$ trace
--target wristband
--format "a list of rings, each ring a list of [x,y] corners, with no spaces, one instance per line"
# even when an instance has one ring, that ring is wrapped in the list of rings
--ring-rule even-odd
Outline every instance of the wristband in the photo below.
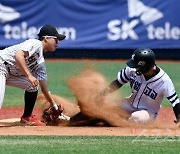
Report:
[[[58,110],[58,108],[57,104],[53,104],[53,107],[56,109],[54,110]]]

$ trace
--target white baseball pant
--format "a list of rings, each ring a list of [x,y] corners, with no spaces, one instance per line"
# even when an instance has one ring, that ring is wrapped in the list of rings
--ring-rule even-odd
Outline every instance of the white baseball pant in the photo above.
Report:
[[[5,87],[6,85],[20,88],[25,90],[29,92],[33,92],[38,90],[38,86],[34,87],[32,85],[28,79],[24,76],[16,76],[9,74],[8,70],[8,66],[4,64],[0,63],[0,88],[1,86],[0,91],[0,108],[2,107],[5,93]]]
[[[147,110],[143,109],[138,109],[136,108],[125,99],[123,102],[119,103],[119,106],[129,113],[130,113],[129,121],[141,124],[146,124],[154,121],[156,117],[156,114],[154,114],[151,112]]]

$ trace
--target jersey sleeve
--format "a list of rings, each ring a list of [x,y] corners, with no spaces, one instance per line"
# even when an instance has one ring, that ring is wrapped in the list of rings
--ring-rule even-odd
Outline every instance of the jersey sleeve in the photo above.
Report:
[[[30,40],[26,40],[21,47],[21,50],[29,52],[29,56],[27,58],[32,56],[35,52],[39,51],[39,53],[42,49],[42,45],[41,41],[34,39],[28,39]]]
[[[167,76],[167,77],[164,83],[164,87],[165,91],[164,89],[164,94],[171,103],[173,108],[176,104],[180,103],[180,101],[177,94],[173,83],[171,79]]]
[[[129,80],[131,69],[129,67],[125,67],[125,68],[118,72],[117,77],[118,80],[121,85],[122,83],[122,85],[128,82]]]

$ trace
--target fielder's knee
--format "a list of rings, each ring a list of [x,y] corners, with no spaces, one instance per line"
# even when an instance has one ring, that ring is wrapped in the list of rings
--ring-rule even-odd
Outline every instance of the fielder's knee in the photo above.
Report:
[[[29,92],[34,92],[38,90],[39,86],[34,86],[36,87],[31,86],[27,88],[26,91]]]

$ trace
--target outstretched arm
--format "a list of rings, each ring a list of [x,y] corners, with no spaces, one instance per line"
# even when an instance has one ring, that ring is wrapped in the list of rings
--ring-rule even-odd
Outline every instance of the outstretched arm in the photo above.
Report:
[[[39,81],[40,83],[41,90],[47,100],[50,104],[50,105],[55,107],[56,110],[58,108],[55,101],[54,100],[48,88],[47,83],[46,81]]]
[[[117,79],[113,81],[112,81],[107,88],[104,89],[101,93],[101,95],[106,96],[108,94],[113,92],[117,90],[121,87],[122,87],[122,83],[121,85]]]

